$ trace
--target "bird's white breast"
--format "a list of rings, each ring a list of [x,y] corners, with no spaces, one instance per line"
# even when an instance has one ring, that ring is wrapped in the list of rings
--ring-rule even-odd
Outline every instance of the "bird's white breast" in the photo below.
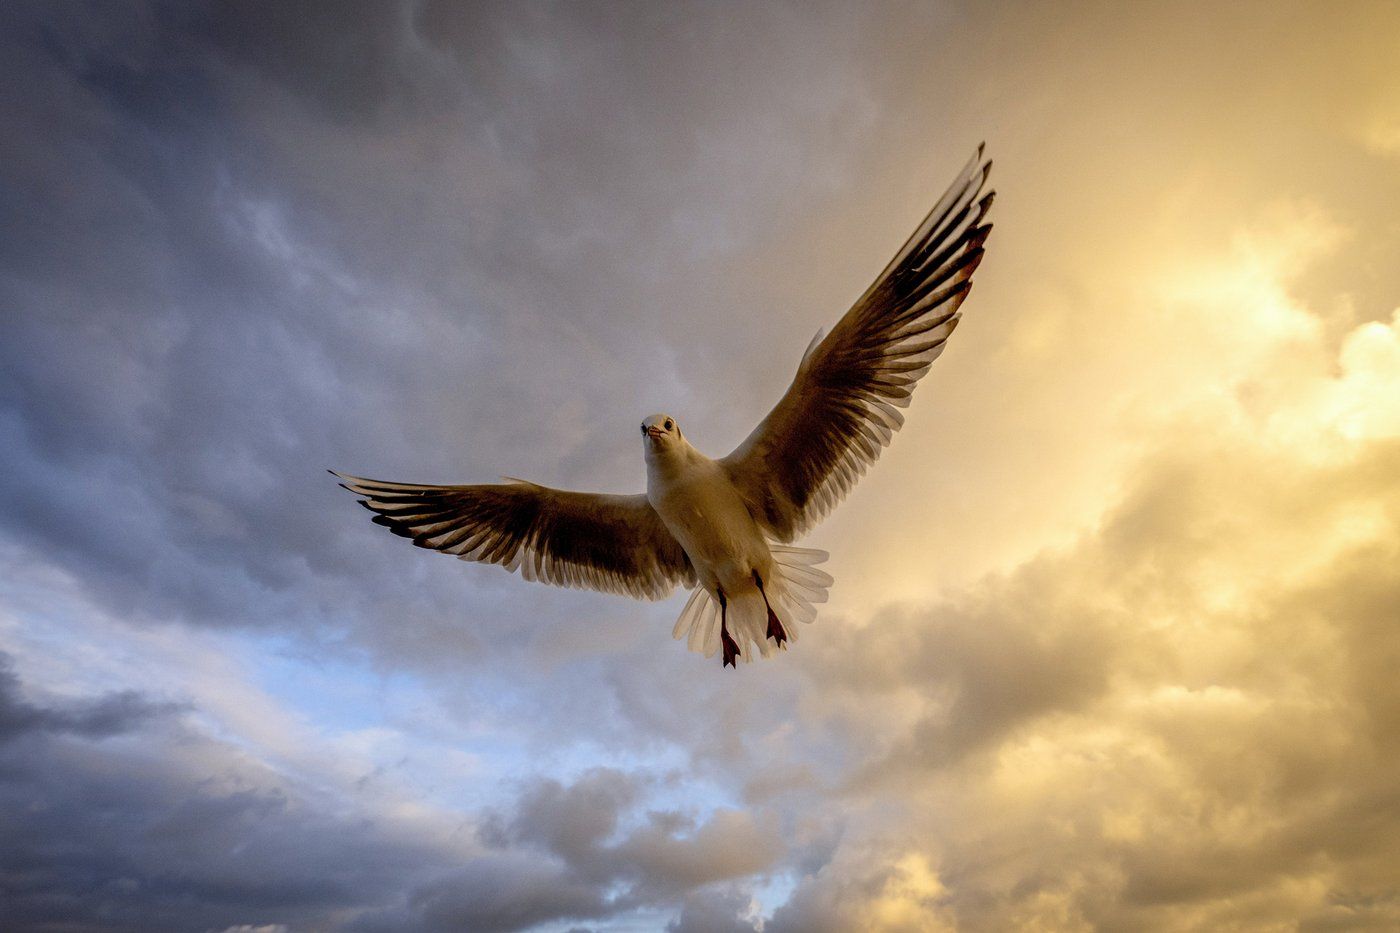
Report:
[[[648,500],[688,555],[702,581],[711,591],[718,585],[731,592],[752,585],[751,573],[755,570],[766,576],[771,562],[766,540],[721,465],[691,449],[672,456],[648,458]]]

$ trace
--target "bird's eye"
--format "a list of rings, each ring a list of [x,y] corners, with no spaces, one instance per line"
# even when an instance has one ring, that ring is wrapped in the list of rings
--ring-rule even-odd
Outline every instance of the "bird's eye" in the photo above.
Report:
[[[673,422],[671,419],[667,419],[664,426],[667,431],[671,430],[673,427]]]
[[[640,428],[641,433],[645,436],[647,429],[645,424],[642,424]]]

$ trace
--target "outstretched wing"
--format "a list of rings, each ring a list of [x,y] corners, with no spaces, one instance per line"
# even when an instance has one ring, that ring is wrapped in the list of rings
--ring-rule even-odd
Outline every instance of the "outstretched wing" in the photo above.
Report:
[[[687,556],[643,495],[623,496],[562,491],[516,480],[505,484],[442,486],[389,483],[332,472],[377,516],[372,520],[419,546],[454,555],[461,559],[498,564],[511,571],[520,570],[525,579],[650,599],[665,598],[679,582],[694,587],[697,578]]]
[[[939,355],[960,318],[959,308],[969,291],[971,275],[981,261],[991,225],[984,223],[994,193],[981,194],[991,167],[981,147],[889,265],[824,339],[812,341],[791,385],[779,403],[738,448],[721,461],[755,518],[779,540],[787,543],[825,516],[878,456],[904,422],[899,409],[908,405],[914,387]]]

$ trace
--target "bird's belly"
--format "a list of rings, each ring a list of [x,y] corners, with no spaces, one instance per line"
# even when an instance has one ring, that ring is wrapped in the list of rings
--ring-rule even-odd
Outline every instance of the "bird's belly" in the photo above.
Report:
[[[771,560],[766,539],[743,503],[732,490],[696,484],[695,488],[679,488],[659,502],[658,514],[690,558],[702,582],[710,591],[719,586],[732,593],[740,588],[753,586],[752,574],[756,569],[762,576],[767,574]]]

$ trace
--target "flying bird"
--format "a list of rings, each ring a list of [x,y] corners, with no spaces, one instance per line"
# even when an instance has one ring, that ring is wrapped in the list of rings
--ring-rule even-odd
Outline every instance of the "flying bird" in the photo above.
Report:
[[[611,495],[559,490],[512,478],[501,484],[441,486],[386,482],[330,471],[375,514],[373,521],[423,547],[521,572],[525,579],[655,600],[667,597],[678,585],[694,589],[672,632],[708,658],[722,651],[723,666],[769,654],[798,638],[797,624],[812,622],[834,579],[818,567],[828,553],[790,544],[829,513],[892,440],[914,388],[953,334],[992,225],[985,221],[995,194],[983,192],[991,165],[981,147],[890,263],[829,332],[818,332],[803,355],[792,383],[776,406],[732,453],[713,460],[692,446],[673,416],[652,414],[639,425],[648,476],[645,495]]]

